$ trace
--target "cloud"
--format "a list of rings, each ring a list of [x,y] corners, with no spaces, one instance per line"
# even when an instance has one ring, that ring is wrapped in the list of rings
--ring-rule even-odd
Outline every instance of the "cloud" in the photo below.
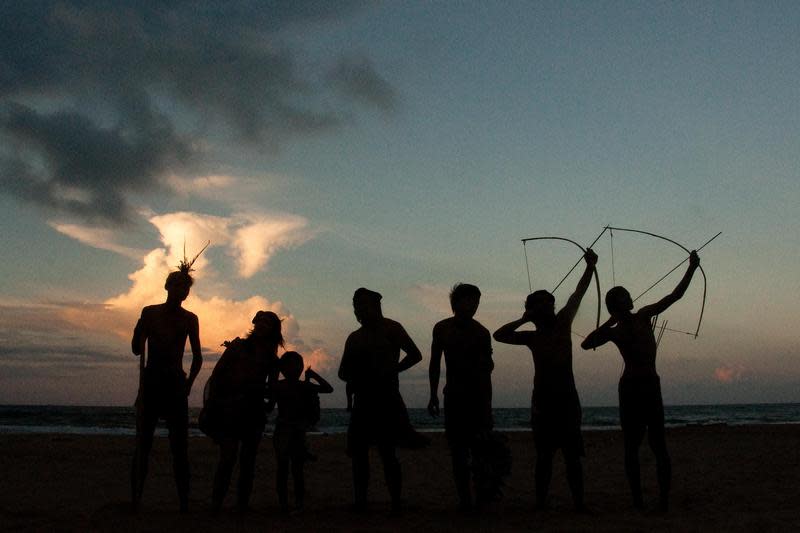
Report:
[[[335,87],[344,94],[350,97],[387,113],[391,113],[396,109],[398,97],[393,87],[377,73],[367,57],[350,57],[340,59],[339,63],[329,72],[329,78]]]
[[[300,245],[310,238],[311,234],[305,230],[308,223],[303,217],[286,215],[278,216],[259,215],[246,217],[246,224],[236,230],[232,244],[236,252],[239,268],[239,274],[244,278],[250,277],[263,268],[275,252],[282,248],[289,248]]]
[[[148,221],[159,230],[161,241],[167,249],[153,252],[166,253],[162,260],[174,268],[186,256],[190,259],[208,243],[210,247],[227,247],[229,255],[235,259],[240,277],[249,278],[265,268],[274,254],[283,249],[290,249],[305,243],[314,236],[315,231],[310,229],[308,220],[302,216],[279,212],[265,213],[248,212],[227,217],[190,212],[177,212],[158,215],[150,214]],[[108,250],[129,257],[139,259],[143,257],[146,265],[153,253],[125,246],[118,243],[120,232],[113,228],[54,222],[49,225],[59,232],[91,247]],[[194,268],[199,272],[205,271],[209,261],[204,253],[197,258]]]
[[[212,175],[189,178],[176,175],[172,175],[167,178],[167,184],[176,192],[184,196],[195,195],[203,197],[214,198],[217,193],[222,190],[228,189],[239,181],[235,177],[223,175]]]
[[[116,243],[116,232],[111,229],[102,227],[93,227],[66,223],[50,222],[49,225],[55,230],[88,246],[100,249],[108,250],[121,255],[136,259],[140,259],[145,254],[144,250],[136,249]]]
[[[103,306],[89,306],[75,303],[63,304],[56,304],[21,305],[0,305],[0,361],[3,365],[13,363],[19,365],[65,365],[69,366],[118,362],[122,359],[121,354],[108,345],[108,335],[98,335],[87,336],[75,328],[75,324],[64,315],[66,309],[80,309],[91,312],[103,312]]]
[[[162,215],[152,216],[149,220],[160,232],[162,241],[176,265],[183,256],[183,247],[185,242],[187,247],[187,255],[191,256],[191,250],[198,250],[209,240],[212,246],[228,246],[230,255],[236,259],[240,277],[248,278],[265,268],[271,258],[278,250],[291,248],[302,244],[313,236],[313,232],[308,229],[308,220],[301,216],[284,213],[246,213],[228,217],[224,217],[187,212],[179,212]],[[202,269],[207,261],[205,255],[198,258],[197,269]]]
[[[117,2],[99,1],[78,4],[61,2],[7,3],[0,18],[0,139],[6,148],[0,152],[0,192],[44,208],[91,222],[123,224],[132,219],[131,195],[176,189],[173,177],[224,165],[220,158],[225,142],[235,142],[250,149],[274,151],[297,138],[331,131],[343,125],[356,109],[394,110],[396,95],[389,82],[379,75],[367,58],[330,60],[334,68],[322,62],[313,68],[290,43],[297,30],[313,31],[321,24],[340,19],[361,8],[364,2],[293,1],[262,5],[244,0],[221,3],[208,1],[161,4],[131,0]]]
[[[194,154],[190,143],[177,134],[166,117],[152,110],[145,98],[134,99],[129,97],[119,106],[120,124],[110,127],[102,127],[88,117],[74,111],[62,111],[46,114],[21,104],[7,103],[0,110],[0,130],[14,151],[0,160],[0,191],[59,212],[75,215],[90,221],[104,220],[120,224],[130,221],[133,213],[124,197],[130,193],[159,189],[161,173],[185,167]]]
[[[433,311],[440,314],[447,315],[452,313],[450,306],[449,299],[450,287],[430,285],[431,284],[415,284],[408,289],[410,297],[429,311]]]
[[[168,260],[173,269],[184,257],[184,249],[189,260],[199,252],[207,242],[211,242],[210,246],[219,246],[227,244],[231,238],[230,226],[231,218],[190,212],[176,212],[160,215],[154,215],[149,218],[149,222],[157,228],[160,234],[160,239],[168,253]],[[201,275],[208,262],[207,254],[202,254],[197,259],[194,267]]]
[[[724,364],[716,368],[713,375],[715,380],[721,383],[728,384],[740,381],[747,377],[747,372],[745,367],[741,364],[727,365]]]

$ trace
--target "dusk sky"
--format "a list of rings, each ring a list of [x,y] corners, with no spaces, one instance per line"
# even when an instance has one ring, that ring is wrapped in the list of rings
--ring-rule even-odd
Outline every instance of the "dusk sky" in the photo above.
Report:
[[[344,406],[344,388],[335,375],[346,336],[357,327],[350,303],[354,289],[364,286],[382,293],[384,314],[403,323],[424,354],[425,361],[401,376],[401,390],[412,408],[428,403],[427,369],[432,325],[450,314],[447,294],[456,281],[475,283],[484,294],[476,318],[490,330],[519,317],[529,287],[521,238],[558,235],[588,245],[607,224],[655,232],[693,249],[723,231],[699,256],[708,277],[706,311],[698,338],[666,331],[659,348],[658,365],[666,404],[800,402],[799,320],[800,199],[800,2],[222,2],[114,2],[4,2],[0,8],[0,277],[0,404],[131,405],[136,395],[138,362],[130,352],[130,335],[142,306],[165,301],[164,280],[183,255],[212,244],[197,262],[196,283],[184,307],[198,314],[205,361],[191,401],[195,405],[224,340],[246,334],[255,311],[269,308],[282,316],[288,343],[338,388],[325,405]],[[654,238],[617,232],[604,235],[595,246],[603,295],[616,281],[637,295],[687,256],[680,248]],[[583,352],[579,339],[594,326],[597,297],[591,286],[574,325],[574,370],[583,405],[614,405],[622,360],[613,346]],[[528,349],[494,343],[494,404],[499,407],[529,406],[533,367]],[[581,255],[568,243],[538,240],[527,245],[533,288],[551,289]],[[684,298],[661,317],[673,329],[694,332],[700,312],[704,284],[698,272]],[[670,292],[684,271],[683,266],[636,303],[649,303]],[[554,294],[560,306],[578,281],[578,268]]]

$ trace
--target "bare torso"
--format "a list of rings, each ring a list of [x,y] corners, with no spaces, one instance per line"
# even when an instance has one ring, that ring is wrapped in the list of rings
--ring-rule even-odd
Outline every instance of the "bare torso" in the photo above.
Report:
[[[610,340],[617,346],[623,358],[625,365],[623,377],[645,377],[656,376],[656,358],[657,346],[649,316],[634,313],[620,319],[616,325],[611,330]]]
[[[529,332],[527,346],[531,351],[534,363],[534,388],[559,389],[566,385],[574,386],[574,379],[572,365],[571,322],[558,315],[551,327],[539,329],[533,332]]]
[[[178,373],[183,372],[183,358],[186,342],[190,332],[198,329],[198,320],[196,315],[180,307],[171,306],[166,304],[160,304],[144,307],[140,322],[141,334],[147,342],[147,368],[151,369]]]

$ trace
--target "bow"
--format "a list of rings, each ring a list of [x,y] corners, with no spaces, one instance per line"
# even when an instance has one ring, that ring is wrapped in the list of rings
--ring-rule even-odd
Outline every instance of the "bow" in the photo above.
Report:
[[[525,246],[528,241],[545,240],[558,240],[568,242],[573,244],[576,246],[585,254],[587,250],[582,246],[576,242],[568,238],[551,236],[546,236],[542,237],[535,237],[522,239],[523,247],[525,251],[526,265],[528,269],[527,252]],[[597,295],[597,306],[596,327],[599,327],[601,304],[601,294],[598,274],[596,268],[594,270],[594,277]],[[529,289],[532,289],[530,282],[530,274],[528,270]],[[556,290],[560,284],[560,283],[556,286]]]
[[[614,227],[608,226],[606,229],[613,231],[619,231],[635,233],[651,236],[669,242],[685,251],[687,254],[691,254],[690,250],[681,244],[667,237],[650,232],[636,229]],[[707,280],[706,275],[701,265],[697,265],[702,275],[704,285],[703,290],[703,294],[700,313],[694,337],[697,338],[701,325],[703,317],[706,300],[707,284]]]

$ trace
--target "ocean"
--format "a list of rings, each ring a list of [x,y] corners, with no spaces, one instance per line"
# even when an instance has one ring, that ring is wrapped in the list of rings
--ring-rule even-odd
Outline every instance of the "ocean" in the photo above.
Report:
[[[49,433],[91,435],[135,435],[135,410],[131,407],[32,406],[0,405],[0,433],[11,434]],[[717,425],[800,424],[800,403],[783,404],[697,405],[664,406],[667,427]],[[619,427],[618,407],[583,407],[583,430],[611,430]],[[529,408],[495,408],[494,413],[496,429],[506,431],[527,431],[529,427]],[[346,409],[322,409],[321,419],[316,432],[323,434],[345,433],[349,417]],[[443,416],[433,419],[425,409],[411,408],[409,412],[412,423],[419,431],[436,432],[443,431]],[[190,408],[190,436],[202,436],[197,426],[198,408]],[[162,422],[157,430],[157,435],[167,435]],[[267,433],[271,432],[272,426],[268,424]]]

